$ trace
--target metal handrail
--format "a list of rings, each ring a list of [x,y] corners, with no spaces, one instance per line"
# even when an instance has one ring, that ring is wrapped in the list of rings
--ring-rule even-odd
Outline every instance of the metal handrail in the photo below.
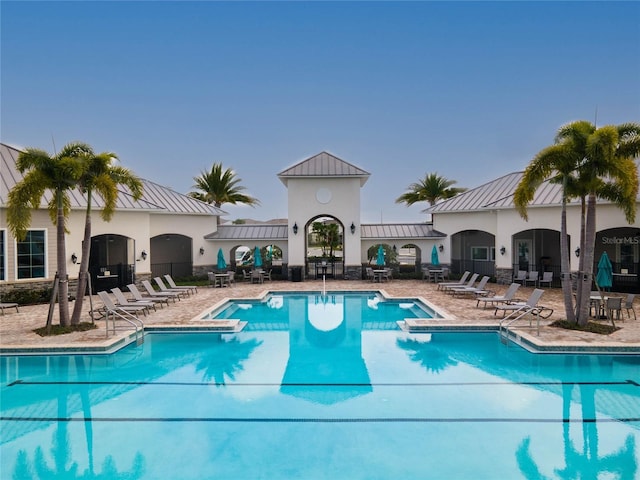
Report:
[[[536,318],[536,327],[538,337],[540,332],[540,317],[541,307],[532,307],[526,304],[520,307],[512,312],[500,321],[499,328],[499,332],[502,337],[503,328],[507,334],[506,336],[508,337],[509,328],[516,322],[528,314],[534,314]],[[520,313],[517,317],[513,318],[504,326],[502,325],[514,315]],[[529,322],[531,327],[531,319]]]
[[[109,318],[111,315],[114,336],[116,331],[116,317],[132,326],[135,331],[136,341],[137,345],[141,344],[144,338],[144,323],[134,315],[123,310],[120,311],[113,309],[107,310],[106,321],[106,334],[108,339],[109,333],[109,328],[108,324]]]

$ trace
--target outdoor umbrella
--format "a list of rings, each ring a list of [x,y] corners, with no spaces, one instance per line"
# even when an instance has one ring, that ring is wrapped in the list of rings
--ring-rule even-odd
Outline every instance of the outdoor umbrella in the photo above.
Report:
[[[220,248],[217,255],[217,269],[220,270],[225,270],[227,267],[222,248]]]
[[[274,246],[270,245],[267,251],[267,259],[268,261],[272,261],[273,251],[273,247]]]
[[[599,287],[603,289],[609,290],[612,286],[612,281],[613,277],[612,270],[612,265],[608,256],[606,250],[602,255],[598,263],[598,269],[596,278],[596,282]]]
[[[382,245],[380,245],[377,252],[377,257],[376,264],[379,266],[383,266],[385,263],[385,254],[384,249]]]
[[[438,251],[436,245],[434,245],[432,249],[431,256],[431,264],[435,266],[437,266],[441,263],[439,263]]]
[[[262,267],[263,265],[261,254],[259,247],[256,246],[254,250],[254,267],[257,268]]]

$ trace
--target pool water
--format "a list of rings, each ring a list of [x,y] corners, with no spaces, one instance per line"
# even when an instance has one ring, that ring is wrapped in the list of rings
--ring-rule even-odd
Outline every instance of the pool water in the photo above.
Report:
[[[512,344],[504,345],[494,333],[454,333],[410,334],[400,331],[393,321],[370,321],[365,310],[353,315],[360,298],[343,298],[344,320],[317,320],[288,312],[287,322],[255,319],[253,327],[236,334],[148,334],[144,343],[107,356],[2,357],[0,473],[3,478],[277,479],[399,479],[640,478],[640,356],[532,354]]]

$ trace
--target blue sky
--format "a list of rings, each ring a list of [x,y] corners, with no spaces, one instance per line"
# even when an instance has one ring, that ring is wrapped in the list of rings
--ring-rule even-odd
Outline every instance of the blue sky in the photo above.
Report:
[[[504,174],[523,169],[537,152],[551,143],[558,127],[571,120],[597,120],[598,125],[640,121],[640,2],[282,2],[17,2],[1,1],[0,139],[6,143],[50,150],[75,139],[90,143],[96,150],[117,152],[122,164],[143,177],[185,193],[191,190],[194,177],[217,161],[236,170],[248,192],[263,203],[257,208],[224,206],[232,218],[269,219],[287,217],[286,190],[275,174],[323,149],[372,173],[362,192],[362,222],[422,222],[425,205],[409,207],[393,203],[413,183],[432,171],[458,182],[456,186],[475,187]]]

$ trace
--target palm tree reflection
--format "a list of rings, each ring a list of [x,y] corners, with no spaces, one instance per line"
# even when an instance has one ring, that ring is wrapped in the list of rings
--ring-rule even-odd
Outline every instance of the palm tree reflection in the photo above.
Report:
[[[262,341],[252,339],[241,342],[236,336],[229,340],[225,340],[222,335],[218,335],[218,342],[210,345],[214,351],[207,351],[199,361],[196,366],[196,371],[203,372],[203,381],[209,381],[213,380],[217,386],[225,385],[226,379],[235,380],[235,375],[239,372],[243,371],[242,363],[249,358],[254,350],[262,344]]]
[[[430,342],[421,342],[414,338],[397,339],[397,345],[402,349],[409,352],[409,358],[414,362],[418,363],[429,371],[435,373],[439,373],[452,366],[456,366],[458,362],[452,358],[445,352]]]

